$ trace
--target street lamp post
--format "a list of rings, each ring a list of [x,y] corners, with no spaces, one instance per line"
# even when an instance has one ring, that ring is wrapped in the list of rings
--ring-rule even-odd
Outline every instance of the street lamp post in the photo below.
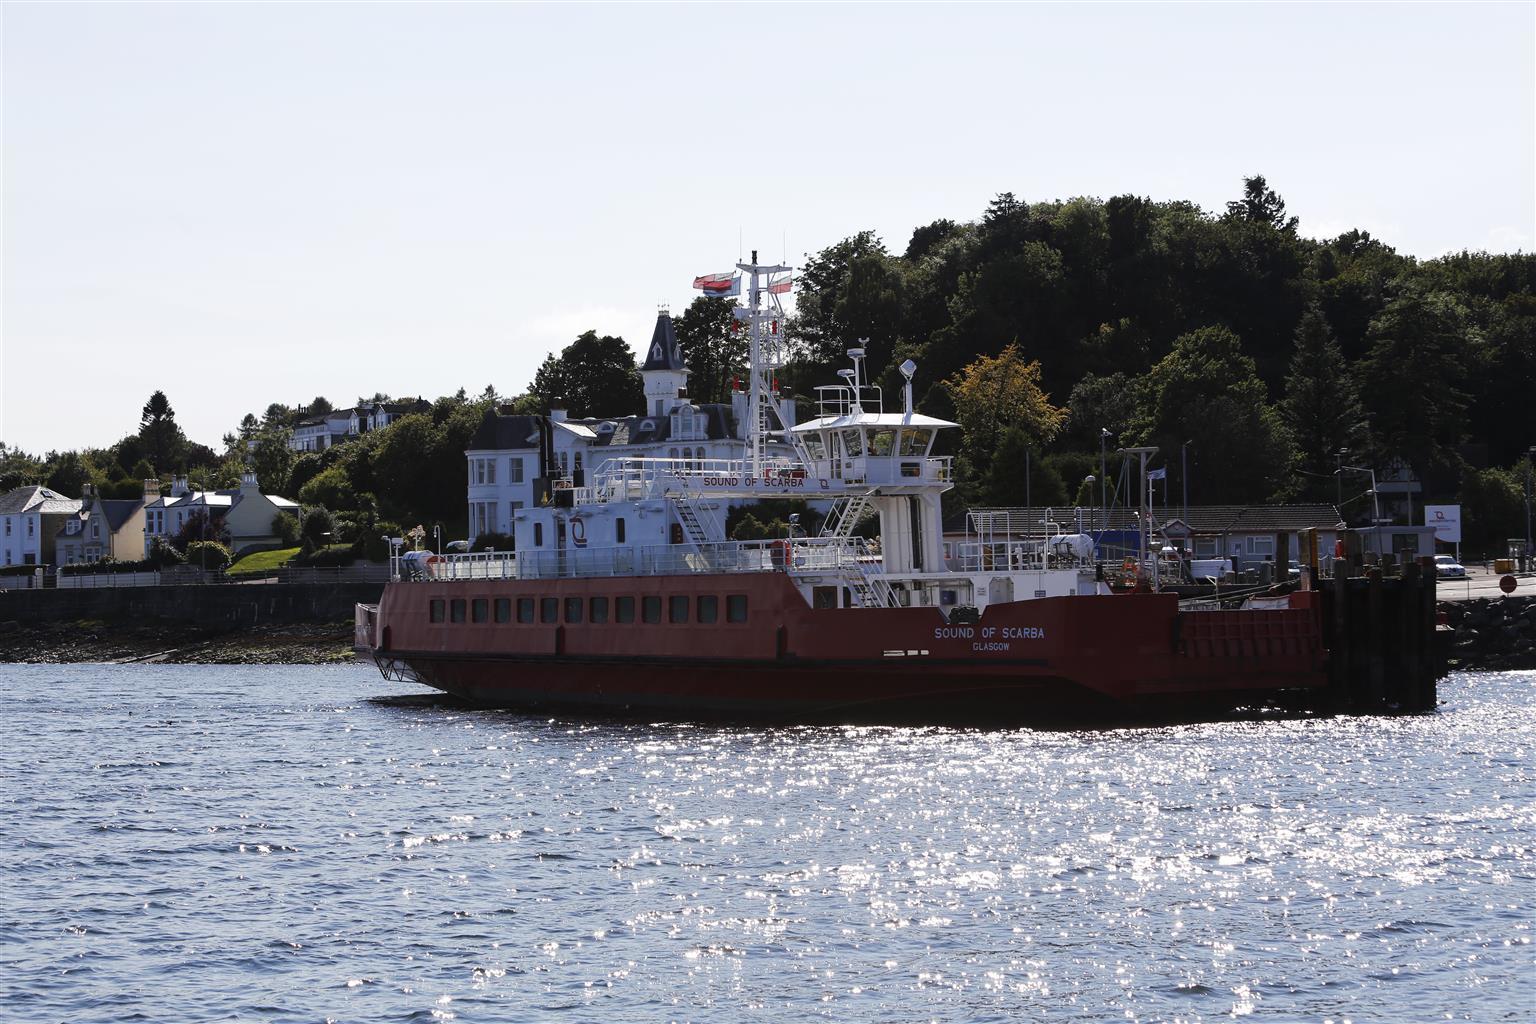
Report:
[[[1368,473],[1371,481],[1371,487],[1368,492],[1373,498],[1373,515],[1372,530],[1378,557],[1382,554],[1379,536],[1381,521],[1379,501],[1379,494],[1374,469],[1366,467],[1341,465],[1335,476],[1339,477],[1346,470]],[[1341,449],[1340,453],[1341,457],[1348,449]]]
[[[1183,493],[1183,517],[1186,528],[1188,526],[1189,511],[1188,492],[1187,461],[1187,450],[1193,439],[1184,442],[1181,446],[1181,481]]]
[[[440,557],[442,552],[441,539],[441,524],[434,524],[433,531],[435,542],[436,552]]]
[[[1031,468],[1030,449],[1026,446],[1025,455],[1025,472],[1026,494],[1026,508],[1031,508]]]
[[[1106,442],[1111,432],[1101,427],[1100,435],[1101,445],[1100,487],[1101,491],[1101,508],[1100,527],[1101,531],[1107,530],[1107,483],[1106,460]]]
[[[1349,448],[1341,448],[1335,453],[1337,469],[1336,470],[1336,508],[1342,504],[1342,480],[1343,460],[1349,453]]]

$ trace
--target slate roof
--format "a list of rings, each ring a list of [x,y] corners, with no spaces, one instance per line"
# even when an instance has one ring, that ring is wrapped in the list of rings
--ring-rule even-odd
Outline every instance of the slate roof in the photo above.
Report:
[[[687,370],[670,315],[666,312],[661,312],[658,316],[642,371],[658,370],[671,371],[683,371]]]
[[[1185,521],[1193,533],[1202,534],[1229,532],[1292,532],[1309,528],[1331,530],[1343,526],[1343,520],[1335,506],[1325,503],[1314,504],[1190,506],[1187,521],[1179,508],[1157,516],[1163,524],[1176,519]]]
[[[616,419],[588,418],[573,422],[588,426],[596,435],[595,446],[602,447],[659,443],[670,439],[671,418],[670,414],[659,416],[635,416]],[[727,404],[706,404],[695,407],[705,420],[704,437],[697,440],[723,440],[736,438],[732,408]]]
[[[28,485],[15,488],[0,497],[0,514],[16,514],[26,512],[37,512],[45,514],[72,514],[78,512],[82,506],[80,499],[69,498],[43,486]]]
[[[516,414],[509,415],[488,409],[480,426],[469,441],[468,450],[537,450],[539,445],[539,416]]]
[[[142,499],[102,499],[100,504],[109,528],[113,532],[117,532],[143,503]]]

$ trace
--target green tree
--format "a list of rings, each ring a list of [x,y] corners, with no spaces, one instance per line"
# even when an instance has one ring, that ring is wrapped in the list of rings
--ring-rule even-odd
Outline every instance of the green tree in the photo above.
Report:
[[[289,446],[292,433],[290,429],[284,427],[265,429],[257,436],[254,449],[250,452],[249,463],[264,493],[283,495],[288,487],[289,473],[293,465],[295,453]]]
[[[1025,430],[1017,426],[1009,426],[1003,430],[980,491],[981,503],[993,506],[1063,507],[1068,503],[1069,496],[1064,482],[1053,466],[1042,458],[1042,451]]]
[[[1371,324],[1367,335],[1371,346],[1361,370],[1364,398],[1370,413],[1378,461],[1399,457],[1423,479],[1428,472],[1453,466],[1458,460],[1456,449],[1464,439],[1468,405],[1467,378],[1480,360],[1479,336],[1467,321],[1466,309],[1450,294],[1412,289],[1390,303]]]
[[[1242,353],[1240,339],[1226,328],[1212,327],[1191,332],[1176,339],[1172,351],[1150,370],[1140,389],[1142,404],[1128,433],[1136,445],[1157,445],[1164,453],[1177,452],[1184,441],[1192,439],[1205,471],[1190,477],[1191,502],[1227,504],[1283,499],[1290,489],[1295,455],[1292,439],[1278,410],[1268,403],[1266,391],[1252,359]]]
[[[186,439],[175,419],[175,413],[163,391],[156,390],[142,409],[141,423],[138,436],[143,446],[144,456],[161,472],[180,466],[186,450]]]
[[[1286,218],[1286,204],[1273,189],[1269,188],[1264,177],[1258,175],[1244,179],[1244,198],[1227,203],[1227,215],[1231,218],[1267,226],[1276,230],[1291,233],[1295,232],[1299,219],[1295,217]]]
[[[644,410],[643,387],[638,367],[627,345],[621,337],[602,335],[590,330],[581,335],[557,357],[551,354],[536,373],[530,390],[538,395],[546,408],[565,408],[573,417],[633,415]]]
[[[46,478],[46,468],[44,463],[23,451],[0,442],[0,494],[17,487],[39,482]]]
[[[293,515],[285,512],[278,512],[273,518],[270,528],[274,536],[278,538],[281,547],[288,548],[298,546],[300,540],[298,519]]]
[[[90,458],[77,451],[69,451],[61,453],[51,453],[48,462],[48,472],[45,482],[49,488],[62,494],[75,497],[82,496],[85,484],[102,482],[102,475]]]
[[[305,506],[319,505],[335,511],[356,509],[357,503],[356,495],[345,470],[338,465],[326,469],[308,481],[297,493],[298,501]]]
[[[1353,377],[1320,307],[1313,305],[1304,316],[1296,331],[1296,349],[1291,361],[1286,393],[1280,409],[1297,444],[1303,491],[1315,498],[1323,499],[1335,491],[1329,479],[1336,466],[1335,454],[1343,447],[1358,451],[1367,440],[1366,415]]]
[[[901,262],[890,255],[874,232],[865,230],[809,257],[798,273],[795,314],[788,325],[802,358],[809,363],[822,368],[844,364],[846,350],[864,340],[872,379],[885,369],[899,337],[905,310],[903,300],[904,273]]]
[[[673,322],[678,342],[690,371],[689,396],[697,404],[729,402],[732,378],[744,378],[746,374],[748,339],[745,331],[739,329],[733,313],[734,301],[700,296]]]
[[[367,463],[373,491],[387,510],[396,514],[421,513],[424,480],[442,448],[443,432],[427,414],[406,415],[378,435]],[[464,460],[461,452],[453,464],[457,486],[451,492],[457,504],[463,502]],[[353,483],[356,488],[359,480],[354,474]]]

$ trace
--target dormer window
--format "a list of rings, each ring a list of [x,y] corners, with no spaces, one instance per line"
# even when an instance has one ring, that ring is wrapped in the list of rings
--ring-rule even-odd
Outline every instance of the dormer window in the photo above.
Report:
[[[705,417],[691,406],[683,405],[676,408],[672,413],[672,436],[679,440],[695,440],[702,439],[703,428],[706,421]]]

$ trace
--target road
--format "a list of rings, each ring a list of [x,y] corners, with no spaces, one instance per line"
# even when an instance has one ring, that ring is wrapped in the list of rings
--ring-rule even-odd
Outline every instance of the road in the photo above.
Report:
[[[1481,598],[1496,598],[1504,595],[1498,584],[1502,576],[1480,566],[1467,566],[1468,576],[1464,579],[1441,579],[1437,581],[1437,596],[1439,600],[1450,601],[1470,600]],[[1536,596],[1536,573],[1516,574],[1517,583],[1516,596]]]

